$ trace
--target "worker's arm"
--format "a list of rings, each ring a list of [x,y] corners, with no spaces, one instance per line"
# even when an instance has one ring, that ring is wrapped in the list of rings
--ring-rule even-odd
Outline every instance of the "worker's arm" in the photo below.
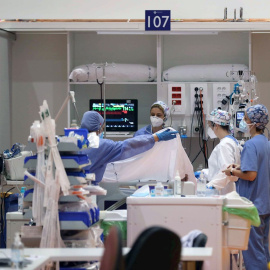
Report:
[[[153,135],[155,142],[158,142],[159,140],[156,134],[153,134]]]
[[[240,166],[236,164],[231,164],[228,169],[225,170],[226,175],[232,174],[233,175],[247,181],[253,181],[255,180],[257,176],[258,166],[258,161],[257,152],[254,144],[251,139],[244,144],[243,150],[241,154],[241,166]]]
[[[255,171],[246,171],[244,172],[240,170],[240,166],[236,167],[237,166],[233,167],[232,165],[236,165],[237,164],[232,164],[227,169],[223,171],[227,176],[235,176],[244,180],[253,181],[255,180],[257,176],[257,172]],[[232,175],[231,173],[232,171]]]

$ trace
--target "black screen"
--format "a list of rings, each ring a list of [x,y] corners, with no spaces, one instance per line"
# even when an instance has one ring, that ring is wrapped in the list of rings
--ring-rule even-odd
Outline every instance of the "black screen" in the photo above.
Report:
[[[137,131],[138,126],[137,122],[138,114],[138,101],[134,99],[106,99],[106,131]],[[89,101],[90,105],[89,109],[95,111],[99,112],[103,117],[104,111],[103,100],[99,99],[92,99]]]

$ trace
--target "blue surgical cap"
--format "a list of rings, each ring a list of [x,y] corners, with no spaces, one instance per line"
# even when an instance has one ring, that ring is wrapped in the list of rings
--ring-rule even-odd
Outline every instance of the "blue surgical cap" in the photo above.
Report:
[[[255,123],[257,128],[262,129],[264,129],[267,124],[269,121],[268,112],[267,108],[263,105],[262,104],[258,104],[247,108],[246,112],[248,117],[251,121],[251,122]]]
[[[104,122],[104,120],[103,118],[98,112],[94,111],[88,111],[84,113],[81,123],[81,128],[84,128],[88,130],[89,132],[96,131],[100,130]]]

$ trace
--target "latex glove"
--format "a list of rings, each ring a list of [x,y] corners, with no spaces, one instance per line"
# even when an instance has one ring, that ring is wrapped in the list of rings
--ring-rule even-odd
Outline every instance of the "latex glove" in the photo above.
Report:
[[[170,129],[168,129],[160,133],[156,133],[157,137],[158,137],[159,141],[166,141],[176,138],[176,134],[180,132],[176,131],[170,131]]]

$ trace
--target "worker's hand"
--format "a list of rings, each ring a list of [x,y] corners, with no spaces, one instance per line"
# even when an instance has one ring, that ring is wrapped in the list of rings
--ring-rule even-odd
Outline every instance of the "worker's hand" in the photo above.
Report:
[[[232,164],[228,166],[227,169],[231,170],[232,169],[240,170],[240,165],[238,164]]]
[[[176,138],[176,134],[180,132],[176,131],[170,131],[170,129],[168,129],[160,133],[156,133],[156,137],[157,136],[159,141],[166,141]]]
[[[185,177],[180,180],[184,182],[188,181],[188,174],[185,174]]]
[[[231,176],[231,172],[230,174],[231,170],[231,168],[229,168],[222,171],[222,172],[226,174],[226,176]]]

